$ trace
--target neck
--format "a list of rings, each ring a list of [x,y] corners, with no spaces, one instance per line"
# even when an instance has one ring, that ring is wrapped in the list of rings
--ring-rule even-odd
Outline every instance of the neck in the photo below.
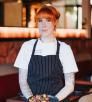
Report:
[[[43,42],[48,42],[46,43],[50,42],[54,42],[55,41],[55,37],[53,36],[48,36],[50,37],[46,36],[48,37],[42,37],[39,39]]]

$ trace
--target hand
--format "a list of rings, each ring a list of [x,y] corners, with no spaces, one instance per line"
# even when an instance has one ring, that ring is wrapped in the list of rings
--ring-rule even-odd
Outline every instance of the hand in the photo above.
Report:
[[[52,102],[59,102],[58,98],[54,96],[50,95],[49,96],[49,101]]]
[[[35,96],[32,96],[28,98],[28,102],[35,102]]]

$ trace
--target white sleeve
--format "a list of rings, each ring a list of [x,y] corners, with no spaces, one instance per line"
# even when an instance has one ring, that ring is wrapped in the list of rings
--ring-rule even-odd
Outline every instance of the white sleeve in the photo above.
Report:
[[[59,57],[61,62],[63,66],[63,72],[65,73],[78,72],[78,68],[73,54],[72,50],[70,46],[64,43],[61,43],[60,46],[60,50]]]
[[[74,73],[66,73],[65,75],[64,73],[65,81],[65,87],[64,85],[63,89],[60,90],[56,95],[56,96],[59,100],[60,101],[64,99],[70,94],[72,93],[74,89],[74,85],[75,81]]]
[[[29,42],[25,42],[22,46],[15,61],[14,66],[22,69],[28,69],[28,64],[30,60],[32,52],[33,46],[33,44]],[[32,41],[31,40],[31,42],[32,42]]]
[[[30,88],[29,87],[28,83],[27,82],[27,76],[28,70],[24,69],[19,69],[19,83],[22,94],[28,99],[29,97],[33,95]]]

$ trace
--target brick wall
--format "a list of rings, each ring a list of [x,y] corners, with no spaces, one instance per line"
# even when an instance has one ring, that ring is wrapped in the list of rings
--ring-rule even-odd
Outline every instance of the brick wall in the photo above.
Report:
[[[14,61],[17,55],[22,43],[21,41],[15,41],[17,42],[13,41],[7,41],[9,42],[5,41],[2,41],[4,42],[0,42],[0,64],[10,64],[14,63]]]
[[[0,44],[0,64],[13,64],[15,60],[19,50],[22,44],[25,40],[11,41],[12,40],[8,41],[1,41]],[[91,40],[86,40],[82,39],[84,40],[78,39],[58,39],[65,42],[70,45],[76,58],[76,60],[79,60],[80,58],[83,59],[81,58],[85,59],[89,57],[92,58],[92,40],[90,39]]]

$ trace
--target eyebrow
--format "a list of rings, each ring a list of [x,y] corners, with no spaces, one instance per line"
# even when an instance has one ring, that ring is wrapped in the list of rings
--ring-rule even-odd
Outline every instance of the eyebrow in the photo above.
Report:
[[[46,17],[42,18],[38,18],[38,20],[41,19],[48,19],[52,20],[52,18],[50,17]]]

